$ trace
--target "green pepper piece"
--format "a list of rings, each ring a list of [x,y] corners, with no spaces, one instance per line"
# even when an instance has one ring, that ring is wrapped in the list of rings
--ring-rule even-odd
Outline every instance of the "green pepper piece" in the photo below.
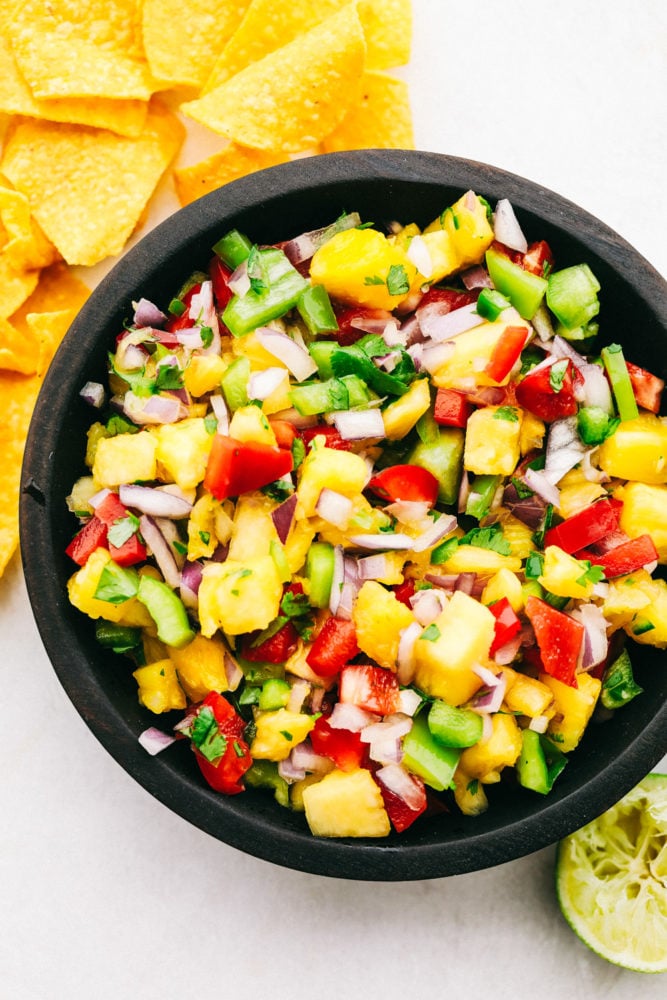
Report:
[[[454,504],[457,499],[461,474],[465,434],[463,430],[458,428],[442,427],[439,431],[437,439],[430,443],[418,442],[409,454],[406,463],[417,465],[428,470],[438,479],[439,485],[438,500],[447,505]]]
[[[601,407],[594,406],[590,407],[581,407],[577,415],[577,427],[579,435],[584,443],[591,446],[599,445],[613,433],[620,422],[617,418],[610,417],[608,413]]]
[[[99,644],[105,648],[109,648],[118,653],[128,652],[141,644],[142,633],[140,628],[125,626],[98,618],[95,628],[95,637]]]
[[[181,648],[191,642],[195,636],[190,624],[185,607],[179,596],[165,583],[145,575],[140,577],[137,595],[138,600],[143,603],[156,624],[158,637],[165,645]]]
[[[253,245],[248,238],[237,230],[233,229],[223,236],[212,248],[214,253],[228,266],[234,269],[246,260],[250,254]]]
[[[567,764],[567,758],[547,737],[529,729],[523,729],[522,734],[522,749],[515,766],[519,782],[524,787],[541,794],[546,794],[550,792],[556,779]]]
[[[481,739],[483,731],[483,721],[481,715],[469,709],[454,707],[437,698],[432,704],[428,714],[427,722],[431,734],[438,743],[448,747],[462,748],[472,746]]]
[[[342,377],[339,381],[344,384],[348,392],[348,407],[351,409],[355,407],[362,407],[365,409],[371,396],[367,386],[363,380],[357,376],[350,374]]]
[[[245,773],[244,778],[246,786],[256,788],[267,788],[273,790],[277,802],[284,807],[289,807],[289,786],[285,779],[278,774],[278,767],[275,762],[267,760],[255,760],[249,770]]]
[[[316,542],[310,545],[306,561],[306,575],[310,581],[309,594],[309,602],[313,607],[324,608],[328,607],[329,603],[335,563],[333,546],[325,542]]]
[[[302,415],[315,415],[335,410],[345,410],[349,408],[349,393],[346,384],[340,379],[333,378],[322,382],[308,383],[294,386],[289,393],[290,400],[295,409]]]
[[[495,288],[507,297],[523,318],[529,320],[534,316],[545,294],[547,287],[546,279],[525,270],[501,253],[491,248],[486,253],[486,261],[489,274]]]
[[[465,513],[480,520],[487,514],[502,478],[498,475],[481,474],[476,476],[470,488]]]
[[[279,709],[285,706],[288,702],[291,690],[290,684],[282,678],[269,678],[263,684],[259,695],[258,706],[260,710],[267,711],[271,711]]]
[[[617,344],[611,344],[601,350],[602,361],[609,378],[621,421],[631,420],[637,418],[639,413],[632,385],[625,361],[622,347]]]
[[[234,411],[248,404],[248,383],[250,375],[250,360],[244,356],[236,359],[224,372],[221,379],[221,388],[230,410]]]
[[[405,379],[386,372],[379,368],[358,344],[339,348],[331,354],[331,364],[334,375],[340,378],[346,375],[356,375],[371,388],[382,396],[389,395],[401,396],[407,392],[409,382],[416,373],[410,358],[411,371],[406,372]],[[405,355],[409,360],[409,355]]]
[[[510,301],[503,295],[495,289],[483,288],[482,289],[477,300],[476,310],[479,315],[488,320],[495,321],[505,309],[510,306]]]
[[[326,288],[322,285],[314,285],[306,288],[301,294],[296,304],[299,313],[309,331],[313,334],[329,332],[338,330],[338,324]]]
[[[282,251],[274,247],[268,247],[257,251],[257,265],[265,277],[263,287],[249,289],[243,297],[234,295],[227,305],[222,315],[223,322],[234,336],[241,336],[282,316],[295,306],[301,294],[309,285],[307,281],[292,265]]]
[[[603,706],[609,709],[619,708],[626,704],[644,690],[635,682],[630,657],[627,650],[623,650],[619,656],[607,668],[604,673],[600,698]]]
[[[426,784],[438,791],[453,787],[453,776],[457,766],[461,751],[452,747],[445,746],[437,742],[430,730],[425,712],[421,711],[414,719],[412,728],[403,740],[403,765],[410,771],[420,776]]]
[[[546,302],[549,307],[560,323],[566,328],[571,329],[583,327],[598,314],[600,306],[597,294],[600,289],[599,282],[587,264],[578,264],[550,274],[547,280]]]
[[[281,663],[276,664],[267,662],[264,663],[246,660],[235,653],[235,658],[244,675],[246,685],[263,685],[268,679],[280,677],[284,676],[284,665]]]
[[[331,354],[338,349],[338,345],[336,341],[313,341],[309,346],[309,352],[317,365],[319,375],[321,379],[329,379],[333,377],[333,371],[331,365]]]

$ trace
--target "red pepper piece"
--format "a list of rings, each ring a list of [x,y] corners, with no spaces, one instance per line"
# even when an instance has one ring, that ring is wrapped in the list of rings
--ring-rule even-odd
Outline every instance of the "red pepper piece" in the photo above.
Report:
[[[220,733],[226,740],[225,750],[221,757],[214,761],[209,761],[197,748],[193,746],[197,762],[204,778],[214,790],[227,794],[237,794],[245,790],[240,780],[252,764],[249,746],[242,737],[245,729],[245,722],[224,697],[216,692],[210,692],[200,704],[199,709],[210,707],[213,712]]]
[[[465,394],[457,390],[444,388],[438,388],[434,406],[434,420],[440,425],[465,428],[468,420],[475,408],[473,404],[468,400]]]
[[[388,322],[392,320],[391,314],[383,310],[358,306],[340,307],[336,305],[334,309],[339,329],[329,336],[334,339],[342,346],[350,346],[367,335],[365,330],[357,328],[354,323],[358,322],[362,324]]]
[[[528,332],[526,326],[507,326],[494,348],[491,358],[485,369],[485,373],[494,381],[500,383],[508,376],[519,359],[527,340]]]
[[[411,609],[410,599],[415,593],[416,588],[414,579],[408,578],[401,584],[394,586],[394,595],[399,601]]]
[[[383,780],[382,773],[378,772],[375,777],[381,792],[385,808],[394,829],[399,833],[404,831],[421,815],[426,811],[427,805],[426,789],[423,781],[419,776],[406,772],[406,793],[402,795],[387,787]]]
[[[336,428],[328,425],[319,424],[312,427],[301,429],[300,435],[307,450],[311,447],[314,438],[321,435],[325,437],[325,446],[332,449],[349,451],[352,447],[352,442],[342,438]]]
[[[367,664],[345,666],[341,671],[339,685],[339,698],[341,702],[355,705],[369,712],[385,715],[398,711],[399,699],[399,684],[395,674],[383,668]]]
[[[524,269],[541,277],[545,275],[545,265],[550,269],[553,265],[554,261],[554,257],[550,247],[546,241],[542,240],[537,242],[532,243],[524,254],[520,263]]]
[[[382,499],[425,502],[434,507],[438,497],[439,484],[437,479],[431,472],[417,465],[405,464],[388,467],[373,477],[368,484],[368,488]]]
[[[209,265],[209,274],[211,279],[215,304],[218,311],[221,312],[232,298],[233,294],[232,290],[229,288],[228,281],[233,272],[219,257],[214,256]]]
[[[316,754],[328,757],[342,770],[349,771],[364,765],[367,755],[367,745],[362,743],[359,733],[348,730],[332,728],[325,717],[321,716],[316,722],[310,734],[311,745]]]
[[[184,311],[178,316],[171,316],[168,320],[166,326],[167,331],[174,332],[182,329],[186,329],[193,326],[193,321],[189,315],[189,309],[193,296],[201,291],[201,282],[197,282],[182,296],[181,300],[185,307]]]
[[[467,291],[454,289],[437,287],[431,287],[423,296],[419,303],[419,307],[435,303],[448,303],[450,312],[468,305],[470,305],[477,301],[480,289],[465,290]]]
[[[585,630],[583,625],[565,613],[554,608],[546,602],[531,595],[526,602],[525,613],[533,627],[544,671],[551,676],[572,687],[577,687],[576,670]]]
[[[508,598],[504,597],[489,606],[491,612],[496,620],[494,636],[489,652],[491,656],[514,637],[521,629],[521,622],[514,611]]]
[[[292,622],[288,621],[272,636],[254,647],[253,642],[256,638],[258,633],[251,634],[242,644],[241,654],[243,658],[252,662],[259,662],[279,664],[285,662],[297,648],[298,642],[298,634]]]
[[[204,487],[215,497],[220,500],[241,495],[246,492],[259,489],[292,471],[293,459],[290,451],[256,442],[240,442],[228,436],[216,434],[213,439],[204,480]]]
[[[551,365],[540,367],[530,372],[517,384],[515,392],[517,403],[542,420],[549,422],[575,415],[578,410],[578,404],[574,394],[575,386],[582,382],[582,376],[568,358],[560,388],[555,390],[550,381]]]
[[[80,530],[74,537],[65,550],[66,554],[81,567],[85,564],[92,553],[98,548],[108,548],[107,539],[107,526],[97,516],[93,516]]]
[[[545,533],[544,546],[555,545],[570,555],[593,544],[618,528],[620,513],[623,503],[607,496],[567,518],[561,523],[551,528]]]
[[[329,677],[336,674],[355,656],[359,653],[356,635],[356,630],[353,622],[329,616],[324,623],[313,643],[306,659],[309,666],[321,677]]]
[[[652,538],[647,533],[620,544],[602,554],[597,554],[586,549],[576,553],[577,559],[587,559],[594,565],[602,567],[605,577],[609,579],[631,573],[659,559],[659,555]]]
[[[293,424],[286,420],[280,419],[269,418],[269,422],[276,438],[278,448],[291,449],[293,442],[297,435],[297,431]]]
[[[665,384],[663,380],[644,369],[626,360],[626,365],[635,397],[638,406],[656,414],[660,411],[662,395]]]
[[[108,541],[108,549],[113,560],[117,565],[127,567],[143,561],[147,558],[147,550],[138,533],[134,532],[121,546],[116,546]],[[128,509],[121,502],[117,493],[110,492],[96,508],[96,515],[110,530],[115,524],[129,517]]]

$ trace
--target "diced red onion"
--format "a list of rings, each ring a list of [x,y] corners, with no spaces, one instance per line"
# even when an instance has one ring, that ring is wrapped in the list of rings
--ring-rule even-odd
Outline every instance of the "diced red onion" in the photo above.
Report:
[[[471,290],[479,288],[493,288],[491,280],[485,268],[480,265],[476,265],[468,269],[461,274],[461,278],[464,285],[467,290]]]
[[[200,327],[193,327],[191,328],[185,328],[174,331],[174,336],[180,345],[190,350],[201,350],[204,346]]]
[[[408,771],[397,763],[389,763],[376,772],[375,777],[387,790],[402,800],[408,808],[414,811],[422,809],[423,805],[423,792],[418,783]]]
[[[292,685],[286,708],[289,712],[299,713],[310,691],[310,684],[307,680],[299,678]]]
[[[244,674],[236,659],[229,649],[225,648],[224,659],[224,665],[225,673],[229,690],[233,691],[237,689],[244,678]]]
[[[416,552],[421,552],[435,545],[443,538],[457,528],[457,518],[453,515],[442,514],[438,519],[432,522],[430,526],[413,541],[412,549]]]
[[[587,670],[603,662],[608,653],[607,622],[601,609],[593,603],[580,604],[569,616],[580,622],[584,627],[584,635],[580,655],[580,665],[582,670]]]
[[[546,733],[550,721],[547,715],[540,715],[531,719],[528,725],[528,728],[541,734]]]
[[[389,575],[391,568],[386,553],[380,553],[373,555],[361,558],[358,561],[359,579],[363,581],[370,580],[381,580]]]
[[[315,753],[309,740],[305,740],[293,748],[290,755],[293,767],[300,768],[309,773],[325,773],[333,769],[333,763],[330,758]],[[316,690],[323,692],[322,688]]]
[[[139,743],[151,756],[155,756],[175,742],[177,738],[154,727],[149,727],[140,734],[138,738]]]
[[[333,551],[334,563],[329,601],[329,609],[332,615],[336,616],[340,602],[342,590],[345,581],[344,568],[344,551],[342,545],[335,545]]]
[[[269,327],[260,327],[255,332],[256,338],[267,351],[283,363],[297,381],[301,382],[317,372],[317,365],[310,354],[285,333]]]
[[[306,773],[305,769],[294,766],[291,754],[285,759],[279,761],[277,766],[278,774],[283,779],[289,784],[302,780],[306,777]]]
[[[342,530],[346,530],[353,508],[353,500],[329,488],[323,488],[320,493],[316,506],[316,512],[322,519]]]
[[[336,616],[341,619],[348,621],[352,619],[352,613],[354,605],[354,601],[359,588],[348,581],[345,581],[340,589],[340,598],[336,612]]]
[[[160,489],[131,484],[119,486],[119,496],[122,503],[143,513],[156,517],[173,518],[177,519],[187,517],[192,509],[192,505],[187,500]]]
[[[299,264],[312,258],[317,249],[325,243],[335,234],[361,225],[361,218],[357,212],[352,212],[341,217],[331,224],[325,227],[304,233],[282,244],[283,251],[293,265]]]
[[[408,341],[407,332],[406,328],[408,324],[402,324],[400,328],[393,319],[385,324],[384,329],[380,333],[388,347],[404,347]]]
[[[351,410],[333,412],[333,422],[341,437],[345,440],[358,440],[378,438],[383,438],[385,434],[384,424],[381,411],[377,409],[369,409],[361,411]]]
[[[377,763],[384,765],[392,763],[400,764],[403,758],[402,739],[390,739],[381,740],[379,739],[369,745],[369,755],[370,759]]]
[[[480,742],[486,742],[490,740],[493,734],[493,725],[491,715],[485,712],[481,714],[480,712],[483,724],[482,734]]]
[[[387,716],[381,721],[369,724],[362,729],[360,734],[361,742],[366,743],[373,743],[377,741],[397,740],[404,736],[411,730],[413,723],[410,717],[398,712]]]
[[[305,415],[299,414],[295,408],[290,408],[280,411],[274,414],[276,419],[285,420],[293,425],[296,429],[304,429],[312,427],[318,424],[320,420],[319,415]]]
[[[225,399],[222,395],[217,394],[210,397],[210,404],[217,421],[217,433],[224,435],[228,435],[230,421],[229,412]]]
[[[472,303],[451,311],[447,302],[431,302],[416,309],[422,333],[427,337],[436,342],[443,342],[479,325],[483,321],[477,310],[477,303]]]
[[[202,567],[200,563],[196,562],[190,562],[186,560],[181,570],[180,587],[180,596],[186,606],[194,610],[198,609],[198,593],[202,575]]]
[[[544,303],[541,303],[531,320],[531,323],[540,341],[545,344],[554,339],[555,333],[550,314]]]
[[[477,574],[473,572],[461,572],[458,576],[454,589],[470,596],[473,592],[476,580]]]
[[[577,417],[573,416],[554,421],[551,426],[547,440],[544,474],[547,479],[555,485],[561,480],[563,476],[581,461],[587,449],[579,437],[577,429]]]
[[[397,672],[397,677],[399,684],[406,685],[412,681],[416,665],[415,660],[415,645],[422,633],[422,628],[418,622],[414,621],[400,632],[397,660],[398,669]]]
[[[273,367],[269,367],[261,371],[252,373],[248,382],[248,395],[250,399],[265,400],[288,378],[285,368]]]
[[[331,728],[346,730],[352,732],[360,732],[370,725],[377,722],[379,716],[373,713],[367,711],[354,704],[340,701],[336,703],[331,714],[327,720]]]
[[[460,574],[438,574],[426,573],[424,579],[436,586],[442,588],[445,592],[452,593],[455,591]]]
[[[410,717],[414,717],[423,700],[422,696],[413,688],[407,687],[402,687],[399,693],[399,712]]]
[[[234,269],[227,282],[228,288],[239,298],[243,298],[250,291],[251,283],[247,267],[247,261],[245,260]]]
[[[96,493],[91,497],[90,497],[88,502],[90,507],[94,510],[109,496],[112,491],[107,488],[103,488]]]
[[[141,535],[154,558],[166,583],[175,590],[180,587],[181,575],[173,551],[154,520],[145,514],[140,517],[139,523]]]
[[[610,386],[604,372],[598,365],[586,364],[579,369],[584,379],[583,384],[579,387],[575,387],[575,395],[580,403],[588,407],[599,407],[609,414],[613,414],[613,401]]]
[[[88,380],[80,391],[79,395],[84,401],[94,408],[99,409],[104,405],[106,397],[104,386],[101,383],[89,381]]]
[[[408,501],[398,500],[389,505],[384,508],[384,512],[401,523],[410,525],[424,522],[432,505],[424,501]]]
[[[378,367],[389,373],[390,373],[394,370],[401,358],[401,353],[398,351],[391,351],[386,354],[381,356],[377,356],[372,359],[374,364]]]
[[[597,483],[608,482],[611,477],[592,463],[592,455],[597,450],[596,446],[584,452],[581,459],[581,470],[586,480]]]
[[[380,309],[365,309],[356,315],[351,317],[350,326],[354,329],[366,333],[384,335],[387,325],[395,322],[394,318],[391,312]]]
[[[407,550],[411,549],[414,543],[414,539],[407,535],[400,533],[385,532],[376,534],[357,534],[349,537],[349,541],[356,547],[376,551]]]
[[[498,665],[507,665],[515,659],[521,646],[522,638],[519,633],[498,649],[497,648],[493,658]]]
[[[571,360],[575,367],[581,370],[590,364],[579,352],[577,352],[567,340],[559,335],[556,335],[548,348],[550,352],[555,358]],[[598,369],[601,373],[603,369]]]
[[[146,363],[148,356],[143,348],[134,344],[128,344],[126,348],[122,351],[122,362],[120,359],[121,352],[119,348],[116,358],[116,367],[119,372],[131,372],[143,369]]]
[[[506,685],[506,677],[502,671],[497,675],[481,665],[477,664],[471,668],[481,679],[485,685],[474,697],[470,707],[479,712],[492,714],[499,711],[505,695]]]
[[[154,303],[142,297],[136,302],[132,303],[134,310],[133,322],[136,327],[161,327],[166,321],[166,316]]]
[[[130,389],[123,398],[123,411],[128,418],[136,424],[141,425],[175,423],[187,415],[187,409],[175,396],[155,395],[146,398],[136,396]]]
[[[432,374],[438,371],[451,357],[455,350],[455,344],[449,341],[442,342],[444,343],[430,344],[416,344],[407,349],[413,360],[418,371],[424,370]]]
[[[532,529],[537,530],[542,522],[545,513],[547,501],[535,491],[526,497],[519,496],[519,491],[514,483],[510,483],[504,487],[502,504],[516,518]],[[550,491],[557,488],[549,484]]]
[[[553,483],[548,480],[542,471],[527,468],[523,477],[525,484],[547,503],[552,505],[558,508],[560,501],[560,493],[557,487]]]
[[[416,267],[418,272],[427,280],[431,278],[433,271],[433,262],[427,244],[421,235],[417,234],[411,240],[406,254],[411,263]]]
[[[279,540],[284,545],[291,529],[298,500],[296,493],[295,492],[272,511],[271,515]]]
[[[525,253],[528,246],[526,238],[520,226],[510,201],[503,197],[497,202],[493,218],[493,226],[495,238],[509,248]]]
[[[423,627],[427,627],[435,621],[442,612],[446,604],[447,599],[443,591],[434,588],[432,589],[425,589],[417,591],[410,597],[409,602],[418,623]]]
[[[457,510],[460,514],[465,512],[470,491],[470,482],[467,470],[464,469],[461,476],[457,500]]]

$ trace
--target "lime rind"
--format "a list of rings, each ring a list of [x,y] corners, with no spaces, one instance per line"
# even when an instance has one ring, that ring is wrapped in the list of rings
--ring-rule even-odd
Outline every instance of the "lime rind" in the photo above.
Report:
[[[560,842],[556,864],[556,885],[559,904],[566,920],[584,943],[607,961],[634,971],[652,973],[667,972],[667,775],[651,774],[607,812]]]

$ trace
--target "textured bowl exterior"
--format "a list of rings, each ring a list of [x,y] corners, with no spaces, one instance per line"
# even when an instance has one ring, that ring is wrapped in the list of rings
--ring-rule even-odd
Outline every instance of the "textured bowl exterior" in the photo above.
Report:
[[[144,296],[164,306],[193,268],[207,266],[213,243],[232,226],[261,243],[274,243],[330,222],[343,211],[359,211],[363,219],[380,224],[395,220],[425,224],[469,187],[490,200],[509,197],[529,240],[546,238],[554,250],[559,267],[587,261],[601,282],[601,329],[606,342],[622,342],[632,360],[667,378],[667,300],[663,278],[629,244],[598,220],[556,194],[522,178],[483,164],[420,151],[368,150],[307,158],[259,172],[221,188],[170,217],[127,253],[94,292],[73,323],[46,376],[33,416],[24,459],[20,516],[22,555],[31,606],[47,652],[61,683],[83,719],[106,749],[143,787],[178,814],[215,837],[247,853],[293,869],[340,878],[387,881],[428,879],[482,869],[525,855],[557,841],[601,813],[646,775],[667,751],[667,657],[663,651],[638,646],[632,657],[644,694],[607,721],[590,727],[550,795],[542,798],[509,782],[489,787],[490,810],[476,819],[451,813],[419,822],[404,833],[379,840],[325,840],[312,837],[302,815],[281,808],[269,794],[251,790],[235,797],[220,796],[204,785],[189,747],[178,743],[157,757],[149,757],[136,740],[143,729],[161,722],[138,705],[135,682],[122,661],[96,644],[93,624],[68,604],[66,582],[74,568],[63,552],[76,526],[64,503],[75,479],[84,472],[85,437],[92,413],[78,395],[85,381],[106,381],[107,354],[131,309],[131,300]]]

